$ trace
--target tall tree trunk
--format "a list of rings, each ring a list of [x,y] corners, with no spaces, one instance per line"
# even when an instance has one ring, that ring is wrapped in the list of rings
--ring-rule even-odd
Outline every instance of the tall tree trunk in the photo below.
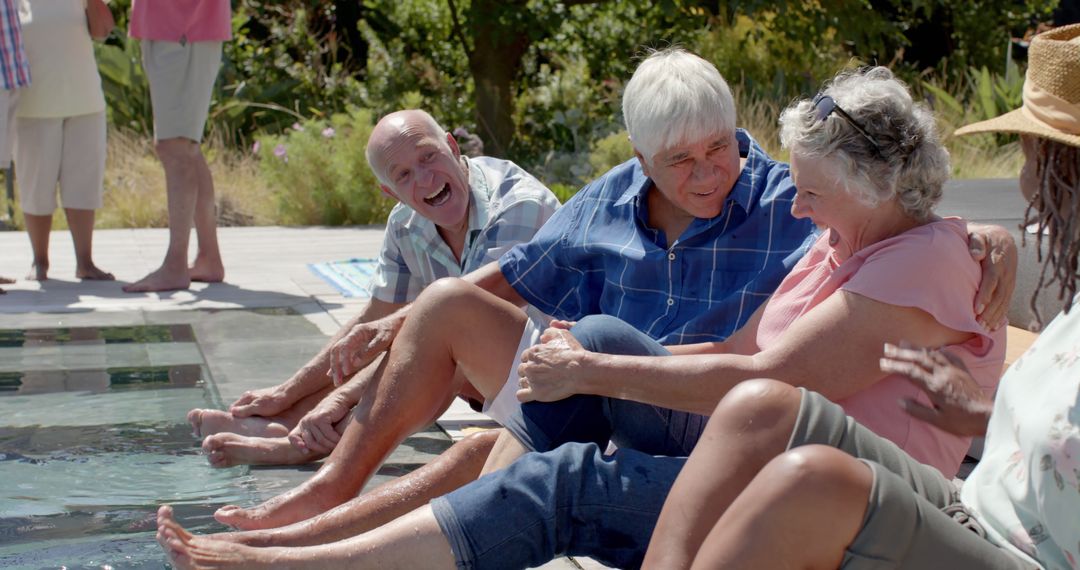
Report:
[[[527,9],[522,1],[508,2],[504,0],[473,0],[470,6],[468,24],[473,43],[469,58],[470,69],[474,80],[477,125],[487,155],[506,157],[515,132],[513,119],[514,105],[514,83],[522,66],[522,60],[531,42],[528,32],[520,23],[523,19],[500,17],[507,11]]]

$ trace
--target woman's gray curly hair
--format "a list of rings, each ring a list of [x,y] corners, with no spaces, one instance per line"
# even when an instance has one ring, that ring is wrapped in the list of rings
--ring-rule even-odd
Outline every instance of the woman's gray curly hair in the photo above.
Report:
[[[873,207],[894,196],[907,214],[920,221],[928,219],[942,195],[942,189],[950,174],[949,155],[940,142],[932,112],[925,105],[915,103],[905,84],[883,66],[839,73],[822,91],[846,112],[879,144],[877,148],[835,111],[823,120],[817,121],[815,104],[809,100],[798,101],[787,108],[780,117],[782,145],[801,157],[827,158],[839,164],[847,192]]]

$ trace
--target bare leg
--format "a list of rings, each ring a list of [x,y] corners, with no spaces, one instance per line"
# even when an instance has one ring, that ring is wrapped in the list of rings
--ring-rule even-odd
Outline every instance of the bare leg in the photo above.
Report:
[[[187,261],[188,249],[198,194],[198,175],[195,156],[201,156],[198,143],[183,137],[157,141],[156,150],[165,171],[170,235],[169,244],[163,263],[159,268],[135,283],[126,286],[122,289],[127,292],[140,292],[163,291],[189,288],[190,282]]]
[[[292,407],[273,417],[252,416],[238,417],[227,411],[212,409],[192,409],[186,417],[192,426],[195,437],[203,437],[219,433],[228,432],[251,437],[271,437],[278,438],[287,436],[290,430],[294,428],[302,417],[312,409],[327,395],[333,391],[333,386],[328,386],[297,401]]]
[[[65,213],[74,245],[76,260],[76,277],[80,279],[93,280],[114,280],[113,275],[97,267],[92,261],[92,245],[95,211],[91,209],[83,209],[65,208]]]
[[[198,249],[195,260],[189,270],[191,281],[210,282],[222,282],[225,274],[217,237],[217,215],[214,189],[211,173],[204,156],[200,151],[193,160],[198,183],[198,194],[195,206],[194,224],[198,241]]]
[[[501,430],[489,430],[472,435],[457,443],[437,458],[404,476],[394,479],[364,494],[315,517],[280,528],[215,534],[209,537],[254,546],[303,546],[327,543],[348,538],[374,529],[425,504],[433,498],[444,495],[476,479],[487,455]]]
[[[785,451],[796,421],[801,401],[799,391],[787,384],[768,380],[754,380],[739,384],[726,395],[713,413],[701,438],[676,481],[664,505],[643,564],[643,568],[687,568],[710,530],[742,491],[768,462]]]
[[[430,507],[422,507],[374,531],[343,541],[320,546],[259,548],[192,535],[176,522],[169,506],[159,508],[157,540],[175,567],[183,569],[222,568],[367,568],[384,570],[401,569],[455,569],[455,561],[448,541],[442,533]]]
[[[32,268],[26,279],[42,281],[46,280],[49,267],[49,257],[48,253],[52,220],[52,215],[32,215],[24,212],[24,222],[30,239],[33,255]]]
[[[527,317],[520,309],[461,280],[441,280],[426,289],[415,303],[387,358],[383,359],[376,373],[377,382],[368,384],[369,393],[362,396],[338,445],[319,471],[302,485],[255,508],[222,507],[214,516],[221,522],[242,529],[272,528],[307,519],[353,498],[390,452],[408,435],[429,424],[441,414],[459,391],[462,374],[488,399],[495,396],[507,377]]]
[[[732,568],[785,568],[834,569],[840,566],[846,549],[858,534],[864,517],[873,480],[871,468],[841,451],[827,446],[805,446],[785,453],[768,464],[740,495],[715,524],[694,560],[693,569]]]

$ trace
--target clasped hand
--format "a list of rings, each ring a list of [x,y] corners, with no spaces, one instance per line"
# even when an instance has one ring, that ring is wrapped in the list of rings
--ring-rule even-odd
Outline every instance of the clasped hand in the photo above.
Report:
[[[370,363],[376,356],[387,349],[390,345],[394,335],[391,327],[380,320],[356,325],[343,337],[334,343],[330,350],[330,367],[328,374],[332,379],[335,386],[341,386],[347,379]]]
[[[541,335],[541,344],[529,348],[523,353],[518,367],[519,381],[519,389],[516,394],[519,402],[542,401],[546,402],[557,401],[579,393],[586,365],[585,361],[589,354],[569,331],[568,323],[553,320],[552,326]]]

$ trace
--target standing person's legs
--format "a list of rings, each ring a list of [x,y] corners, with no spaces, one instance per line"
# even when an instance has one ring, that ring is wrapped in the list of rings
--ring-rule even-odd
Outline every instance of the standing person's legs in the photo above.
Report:
[[[104,112],[64,118],[62,132],[63,142],[59,177],[61,198],[74,244],[76,260],[76,277],[80,279],[97,280],[113,280],[113,275],[97,267],[92,259],[92,245],[95,211],[102,207],[106,152],[106,120]]]
[[[194,223],[198,244],[198,248],[195,259],[189,270],[191,281],[208,282],[221,282],[224,278],[224,268],[217,236],[217,215],[214,186],[211,172],[201,150],[194,158],[194,164],[198,187],[194,216]]]
[[[49,257],[48,253],[53,212],[57,206],[56,189],[60,174],[63,148],[63,119],[51,118],[21,118],[17,120],[15,154],[21,205],[25,224],[33,252],[33,265],[26,279],[45,280],[49,269]]]
[[[7,169],[11,166],[12,144],[14,136],[15,110],[19,94],[17,90],[0,89],[0,168]],[[14,280],[0,275],[0,284],[7,284],[14,283]],[[7,170],[6,176],[11,176],[12,170]],[[7,292],[0,287],[0,295]]]
[[[350,416],[342,438],[318,472],[300,486],[249,510],[227,505],[214,514],[219,521],[241,529],[273,528],[309,518],[353,498],[391,451],[409,435],[432,422],[445,410],[467,381],[490,401],[500,392],[513,365],[527,317],[521,309],[462,280],[445,279],[428,286],[413,304],[405,324],[396,338],[387,357],[380,363],[375,378]]]
[[[123,287],[126,292],[162,291],[187,288],[192,278],[188,265],[188,248],[192,224],[196,225],[200,241],[200,251],[197,264],[200,278],[220,281],[224,274],[216,237],[215,207],[212,181],[199,145],[203,134],[213,87],[220,66],[221,42],[196,42],[184,44],[146,40],[142,42],[144,68],[150,82],[155,124],[156,150],[165,171],[169,217],[170,241],[162,266],[137,282]]]

